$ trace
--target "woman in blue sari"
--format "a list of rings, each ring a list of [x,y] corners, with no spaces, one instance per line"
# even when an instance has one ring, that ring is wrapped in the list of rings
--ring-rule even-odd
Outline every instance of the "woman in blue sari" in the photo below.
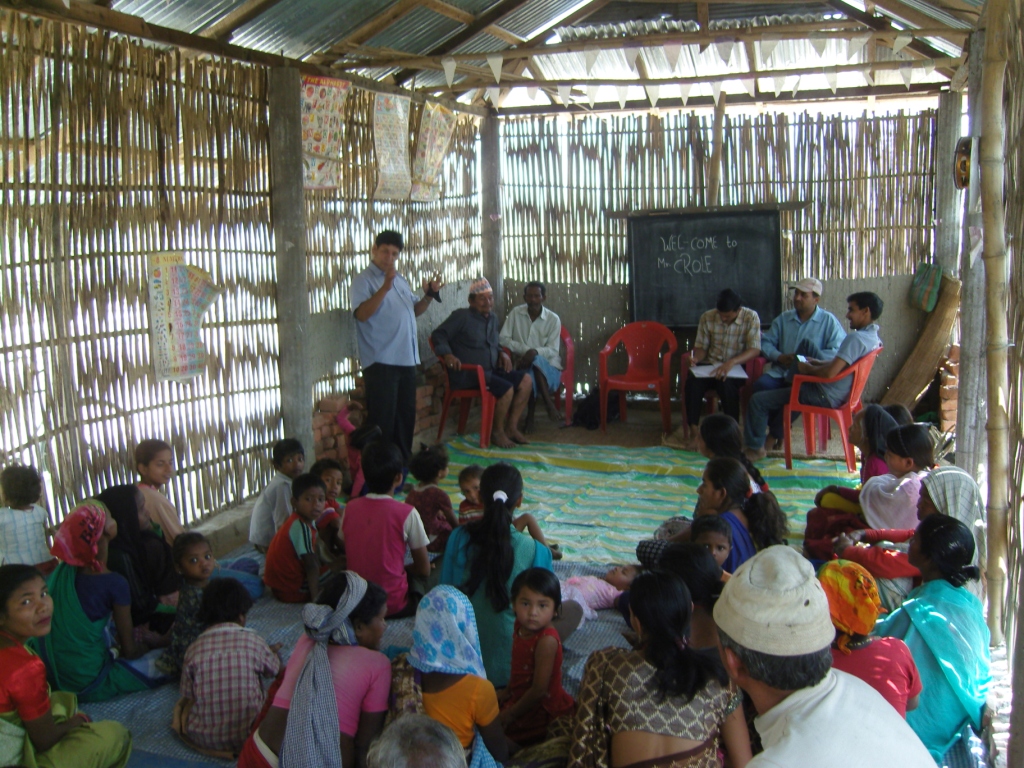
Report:
[[[974,537],[969,528],[954,518],[935,512],[920,523],[910,545],[909,561],[921,571],[923,584],[910,592],[900,607],[876,626],[874,635],[901,638],[910,649],[924,684],[919,707],[907,713],[907,720],[939,765],[943,765],[946,753],[961,739],[969,735],[968,726],[979,730],[990,680],[989,631],[985,622],[982,603],[964,585],[980,577],[979,567],[972,564],[975,552]]]

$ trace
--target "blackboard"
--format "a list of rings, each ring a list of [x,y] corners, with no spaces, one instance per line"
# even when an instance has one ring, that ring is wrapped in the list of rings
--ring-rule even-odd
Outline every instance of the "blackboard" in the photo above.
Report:
[[[679,213],[630,217],[628,224],[632,319],[657,321],[671,328],[696,327],[702,313],[715,307],[717,294],[729,287],[739,293],[744,305],[756,311],[765,327],[782,311],[780,215],[778,210],[734,211]]]

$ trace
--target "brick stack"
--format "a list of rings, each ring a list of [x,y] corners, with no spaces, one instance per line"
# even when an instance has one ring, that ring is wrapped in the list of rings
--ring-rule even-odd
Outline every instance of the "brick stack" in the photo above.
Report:
[[[351,401],[357,399],[354,392],[344,394],[334,395],[321,399],[313,413],[313,426],[315,459],[332,458],[337,460],[347,467],[347,457],[344,431],[336,424],[336,414]]]
[[[959,364],[960,350],[959,345],[952,345],[947,356],[939,364],[940,380],[940,430],[945,433],[955,431],[957,416]]]

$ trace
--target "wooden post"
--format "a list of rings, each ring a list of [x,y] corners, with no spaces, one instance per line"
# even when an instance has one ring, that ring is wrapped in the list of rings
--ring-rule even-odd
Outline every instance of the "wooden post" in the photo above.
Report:
[[[715,106],[713,126],[713,148],[709,166],[706,205],[712,207],[719,205],[719,193],[721,182],[722,161],[723,153],[724,119],[726,100],[726,93],[721,91],[718,102]]]
[[[961,134],[962,97],[956,91],[940,93],[937,120],[936,159],[936,212],[937,218],[935,252],[936,261],[946,274],[952,277],[958,274],[961,229],[958,209],[961,195],[953,183],[953,170],[956,146]]]
[[[506,315],[506,299],[504,286],[502,256],[501,193],[501,144],[499,119],[493,115],[483,119],[481,123],[481,237],[483,272],[492,286],[495,302],[494,310],[501,321]]]
[[[980,175],[978,171],[977,141],[981,135],[981,86],[985,31],[976,31],[970,35],[969,52],[968,104],[970,135],[976,142],[970,188],[964,198],[963,233],[960,272],[962,284],[960,322],[960,342],[959,401],[973,406],[958,409],[956,433],[956,465],[970,473],[979,483],[983,494],[987,499],[987,445],[983,428],[986,409],[986,390],[984,268],[982,260],[973,261],[971,254],[971,228],[981,228],[980,211],[973,209],[972,202],[980,198]]]
[[[299,439],[310,458],[315,454],[312,426],[313,384],[305,342],[309,326],[309,301],[307,281],[306,234],[301,134],[301,76],[296,68],[278,68],[270,69],[268,100],[270,127],[271,203],[276,258],[279,352],[278,363],[284,436]]]
[[[988,535],[987,572],[989,609],[988,622],[993,644],[1002,643],[1004,628],[1003,614],[1006,574],[1009,452],[1008,443],[1008,332],[1006,290],[1007,258],[1005,240],[1004,204],[1004,124],[1003,99],[1006,62],[1006,37],[1007,11],[1006,0],[989,0],[982,88],[981,182],[984,243],[982,254],[985,266],[987,338],[987,364],[989,477],[987,512]]]

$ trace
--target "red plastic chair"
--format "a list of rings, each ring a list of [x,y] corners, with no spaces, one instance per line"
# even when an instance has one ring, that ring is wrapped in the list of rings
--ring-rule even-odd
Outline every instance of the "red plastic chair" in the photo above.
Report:
[[[473,399],[480,398],[481,404],[480,447],[485,449],[489,447],[493,425],[496,398],[487,390],[483,370],[480,366],[468,364],[461,365],[461,371],[477,374],[478,389],[453,389],[449,377],[449,372],[442,360],[445,388],[442,410],[437,440],[441,440],[447,419],[451,402],[460,399],[460,409],[457,433],[461,435],[465,433],[468,418]],[[431,351],[435,353],[433,339],[428,339]]]
[[[660,323],[649,321],[629,323],[613,335],[599,353],[599,377],[601,429],[606,432],[607,410],[607,398],[611,390],[619,390],[621,421],[626,422],[626,391],[654,391],[658,392],[663,425],[663,432],[667,434],[671,429],[670,377],[671,373],[671,359],[678,346],[675,337],[669,329]],[[620,344],[624,346],[628,356],[628,365],[625,373],[609,377],[607,369],[607,358]],[[667,345],[667,352],[662,356],[662,349]]]
[[[883,350],[879,347],[864,356],[834,377],[826,379],[805,375],[794,376],[790,402],[784,407],[783,420],[786,468],[792,470],[791,413],[802,413],[804,417],[805,448],[808,456],[814,456],[814,424],[807,417],[812,416],[834,420],[838,423],[849,473],[856,471],[856,458],[853,445],[849,442],[848,431],[854,416],[862,407],[861,397],[876,358]],[[847,402],[837,408],[830,408],[807,405],[799,402],[800,387],[804,383],[824,384],[837,382],[849,377],[853,378],[850,396]],[[827,445],[826,438],[827,430],[819,423],[818,430],[820,447],[823,451]]]
[[[559,390],[552,395],[557,408],[562,408],[563,391],[565,400],[564,410],[565,426],[571,426],[572,419],[573,396],[575,391],[574,368],[575,353],[573,339],[563,324],[560,330],[560,338],[566,349],[565,365],[561,373]]]
[[[745,413],[747,405],[753,392],[753,384],[763,373],[767,360],[761,355],[743,364],[748,377],[746,382],[740,390],[741,412]],[[692,359],[692,350],[682,355],[680,365],[680,387],[682,419],[684,425],[688,424],[684,390]],[[705,393],[705,400],[708,404],[709,413],[716,413],[719,398],[715,390],[710,390]]]

